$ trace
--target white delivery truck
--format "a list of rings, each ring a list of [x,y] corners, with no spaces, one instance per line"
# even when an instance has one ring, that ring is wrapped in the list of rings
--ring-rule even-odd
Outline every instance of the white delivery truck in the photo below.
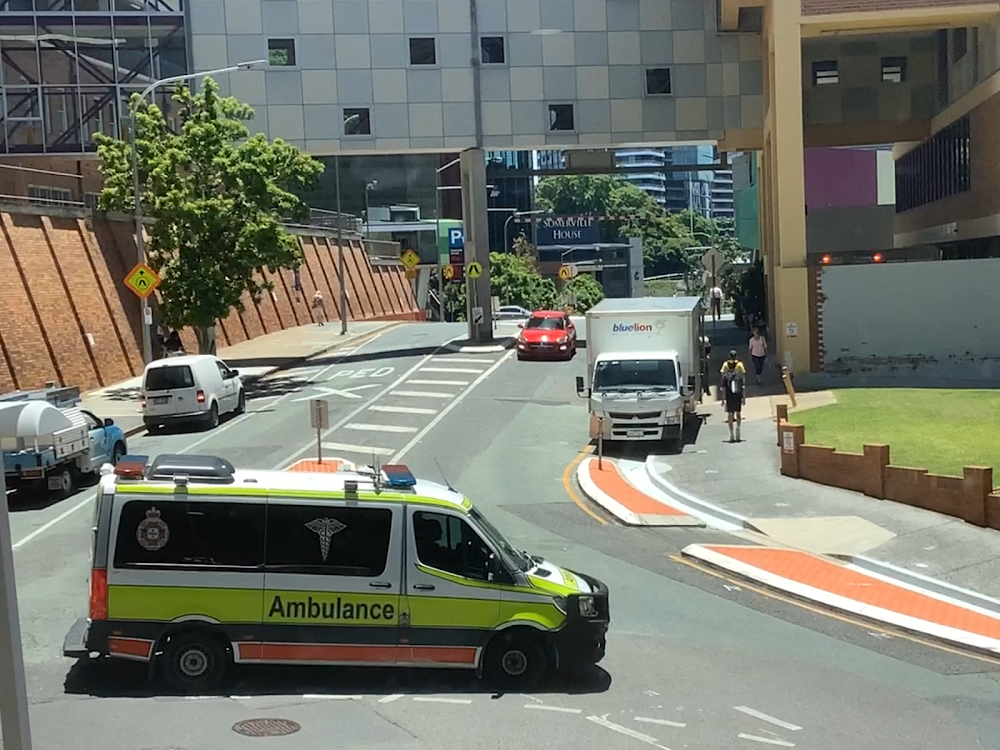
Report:
[[[668,440],[680,445],[688,418],[695,413],[707,379],[708,339],[704,336],[703,303],[699,297],[605,299],[586,313],[586,377],[577,377],[577,389],[580,396],[587,399],[591,416],[591,439],[602,432],[604,440],[623,441],[651,441]]]

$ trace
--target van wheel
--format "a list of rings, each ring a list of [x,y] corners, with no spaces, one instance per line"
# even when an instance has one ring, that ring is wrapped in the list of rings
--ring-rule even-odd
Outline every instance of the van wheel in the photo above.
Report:
[[[210,411],[206,422],[208,429],[214,429],[219,426],[220,418],[219,411],[217,403],[213,403],[210,408]]]
[[[486,680],[501,688],[522,690],[536,685],[546,673],[548,667],[545,652],[537,637],[524,631],[501,632],[494,637],[487,648],[484,657],[484,675]]]
[[[182,633],[173,637],[168,644],[163,655],[164,663],[164,679],[170,687],[180,692],[207,691],[217,686],[224,678],[229,665],[229,656],[218,640],[209,635],[201,633]]]
[[[240,390],[238,398],[238,403],[235,412],[236,415],[243,415],[246,411],[246,398],[244,390]]]

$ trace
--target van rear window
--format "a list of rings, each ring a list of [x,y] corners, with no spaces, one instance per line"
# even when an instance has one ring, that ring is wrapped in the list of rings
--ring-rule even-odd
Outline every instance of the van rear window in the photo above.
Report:
[[[147,371],[145,381],[145,391],[159,391],[194,387],[194,380],[191,368],[186,365],[174,365],[152,368]]]

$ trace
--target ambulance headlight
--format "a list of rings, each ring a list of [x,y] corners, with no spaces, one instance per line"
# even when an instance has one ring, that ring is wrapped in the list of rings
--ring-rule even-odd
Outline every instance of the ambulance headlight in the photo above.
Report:
[[[557,596],[553,598],[553,602],[556,607],[563,615],[567,615],[568,613],[567,599],[564,597]]]
[[[579,612],[580,616],[589,618],[598,616],[598,612],[594,597],[590,596],[582,596],[578,598],[579,606]]]

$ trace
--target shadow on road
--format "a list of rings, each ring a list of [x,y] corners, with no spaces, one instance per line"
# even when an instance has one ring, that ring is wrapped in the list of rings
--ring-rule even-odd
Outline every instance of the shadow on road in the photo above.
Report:
[[[491,694],[495,699],[504,696],[469,671],[451,670],[390,668],[306,667],[256,665],[251,667],[235,665],[225,685],[205,695],[218,696],[385,695],[398,693],[411,694]],[[99,697],[149,698],[175,694],[160,681],[149,681],[147,665],[101,659],[78,661],[68,672],[64,685],[66,694]],[[572,677],[559,675],[533,689],[532,693],[573,694],[596,694],[606,692],[611,686],[612,676],[598,665]]]

